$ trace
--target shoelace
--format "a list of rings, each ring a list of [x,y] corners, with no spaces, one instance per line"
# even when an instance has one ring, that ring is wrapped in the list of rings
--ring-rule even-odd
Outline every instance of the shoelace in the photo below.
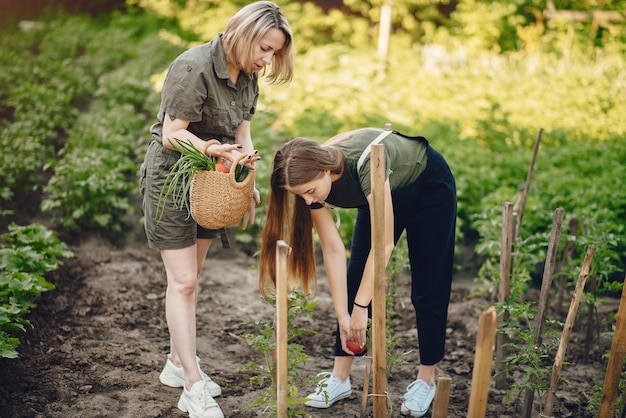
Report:
[[[416,381],[411,388],[411,392],[408,397],[408,398],[416,401],[420,406],[424,403],[432,388],[422,381]]]
[[[215,401],[211,395],[207,384],[205,383],[203,384],[202,385],[202,389],[197,392],[197,394],[205,410],[213,407],[217,406],[217,402]]]
[[[202,380],[209,382],[213,380],[206,374],[206,373],[201,370],[199,370],[200,374]]]

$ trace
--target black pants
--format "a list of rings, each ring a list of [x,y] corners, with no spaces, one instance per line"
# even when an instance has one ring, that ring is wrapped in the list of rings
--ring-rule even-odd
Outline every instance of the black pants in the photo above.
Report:
[[[457,204],[455,180],[446,162],[439,152],[429,146],[427,153],[427,165],[424,171],[414,183],[392,192],[394,212],[394,238],[396,243],[405,229],[408,247],[412,281],[411,298],[415,311],[421,365],[432,365],[438,363],[444,355],[448,309],[453,272]],[[352,309],[354,300],[360,284],[368,255],[371,247],[371,231],[369,206],[365,205],[357,209],[357,216],[351,246],[351,254],[347,271],[348,293],[348,308]],[[342,350],[338,329],[335,347],[335,356],[344,356],[348,354]]]

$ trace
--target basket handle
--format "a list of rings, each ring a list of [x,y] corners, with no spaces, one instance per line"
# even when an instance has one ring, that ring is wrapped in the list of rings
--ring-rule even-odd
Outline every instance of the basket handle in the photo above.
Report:
[[[233,162],[231,169],[228,175],[230,183],[231,183],[232,187],[239,189],[246,187],[252,181],[254,181],[254,170],[249,170],[248,174],[244,180],[240,182],[237,182],[235,174],[237,166],[240,160],[250,155],[250,154],[246,153],[242,153],[237,156]]]
[[[238,155],[234,160],[231,169],[230,173],[228,174],[230,183],[233,188],[240,189],[246,187],[250,181],[254,181],[254,175],[252,169],[248,174],[245,179],[241,182],[237,182],[235,175],[236,170],[232,168],[237,166],[240,160],[251,154],[244,153]],[[216,139],[210,139],[202,146],[202,151],[206,156],[206,152],[209,146],[214,145],[221,145],[220,141]]]
[[[206,153],[209,146],[214,145],[221,145],[221,143],[219,140],[215,139],[211,139],[207,141],[206,142],[202,147],[202,150],[203,154],[207,155]]]

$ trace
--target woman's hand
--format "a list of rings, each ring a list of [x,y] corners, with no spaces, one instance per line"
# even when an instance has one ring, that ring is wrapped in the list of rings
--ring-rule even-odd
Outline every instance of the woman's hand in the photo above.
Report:
[[[230,161],[231,165],[241,153],[242,144],[221,144],[216,140],[212,140],[207,143],[203,149],[203,151],[206,155],[224,159]],[[257,149],[252,153],[250,153],[240,159],[238,164],[246,167],[252,170],[255,169],[255,164],[261,158],[257,155],[258,151]]]
[[[248,211],[244,214],[242,222],[242,229],[245,230],[248,225],[254,224],[255,220],[255,211],[256,205],[260,205],[260,194],[258,190],[254,186],[253,192]]]
[[[234,152],[236,152],[242,148],[242,144],[231,144],[225,143],[223,144],[216,140],[209,140],[204,146],[202,150],[207,156],[211,156],[225,159],[231,161],[233,161]]]

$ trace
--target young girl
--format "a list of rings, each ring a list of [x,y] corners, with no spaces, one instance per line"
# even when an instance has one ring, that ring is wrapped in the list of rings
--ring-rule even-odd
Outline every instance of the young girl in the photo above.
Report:
[[[423,137],[410,137],[395,131],[366,128],[340,134],[321,145],[311,139],[295,138],[286,143],[276,152],[271,177],[271,190],[260,260],[260,289],[263,294],[272,293],[276,269],[275,250],[277,240],[284,239],[292,248],[289,270],[305,292],[312,291],[316,278],[312,234],[312,226],[316,230],[322,250],[324,264],[338,321],[333,370],[319,382],[317,390],[308,396],[307,406],[325,408],[351,394],[349,375],[354,356],[347,344],[350,339],[363,347],[366,341],[366,331],[374,284],[371,250],[371,217],[370,145],[374,141],[384,145],[386,176],[384,187],[384,219],[376,220],[385,223],[385,256],[387,262],[402,232],[406,231],[412,279],[411,299],[415,310],[421,364],[415,381],[408,386],[401,409],[402,414],[420,417],[427,412],[435,394],[435,366],[444,356],[447,315],[452,278],[457,202],[455,180],[445,160]],[[332,207],[358,208],[348,263],[346,268],[346,252],[331,211]]]
[[[201,151],[208,140],[217,139],[220,143],[206,147],[206,154],[233,160],[238,152],[249,153],[240,163],[252,168],[257,160],[251,136],[250,123],[255,111],[259,94],[258,80],[259,74],[264,75],[269,83],[281,84],[291,81],[293,74],[293,42],[291,30],[282,11],[274,2],[258,1],[245,6],[229,19],[223,32],[207,43],[190,49],[177,57],[170,66],[163,87],[161,103],[156,122],[151,128],[152,139],[141,168],[140,181],[145,219],[145,228],[149,247],[159,249],[167,278],[166,315],[170,338],[170,351],[159,379],[165,385],[183,388],[177,406],[193,418],[223,418],[223,413],[213,398],[221,394],[221,387],[200,369],[196,352],[196,305],[199,276],[212,240],[220,236],[218,231],[204,229],[197,224],[186,210],[177,209],[169,199],[159,223],[154,220],[162,188],[168,174],[181,155],[173,149],[174,139],[189,141]],[[250,201],[250,211],[243,217],[242,228],[254,222],[254,210],[259,201],[259,192],[255,189]]]

